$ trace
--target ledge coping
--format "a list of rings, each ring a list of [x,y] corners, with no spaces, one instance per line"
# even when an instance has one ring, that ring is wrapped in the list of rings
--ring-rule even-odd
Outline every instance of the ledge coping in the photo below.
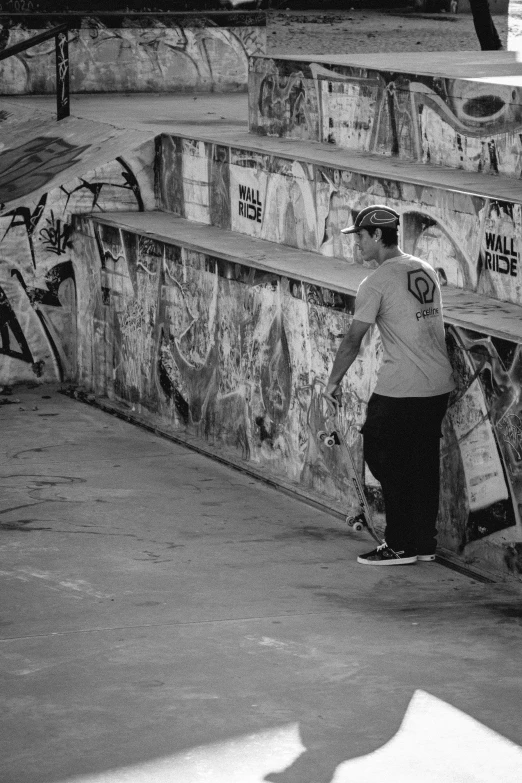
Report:
[[[253,59],[267,59],[275,61],[297,62],[359,68],[375,71],[381,71],[439,77],[447,79],[477,82],[503,83],[515,86],[522,86],[522,62],[517,61],[517,51],[464,51],[462,52],[423,52],[375,53],[344,55],[318,55],[304,56],[300,53],[284,55],[274,54],[254,55]]]
[[[230,128],[210,133],[201,125],[174,125],[172,129],[160,135],[174,136],[232,148],[243,149],[335,169],[342,169],[365,175],[421,186],[427,186],[452,192],[504,201],[522,202],[522,187],[519,179],[467,171],[433,164],[426,164],[374,153],[362,153],[322,142],[307,140],[300,140],[257,134]]]
[[[370,270],[342,259],[324,256],[318,253],[294,248],[178,217],[170,213],[158,212],[120,212],[84,216],[98,223],[105,224],[167,243],[177,245],[245,266],[249,266],[354,296],[360,283],[369,274]],[[450,286],[443,286],[442,293],[445,321],[451,324],[522,344],[522,307]]]

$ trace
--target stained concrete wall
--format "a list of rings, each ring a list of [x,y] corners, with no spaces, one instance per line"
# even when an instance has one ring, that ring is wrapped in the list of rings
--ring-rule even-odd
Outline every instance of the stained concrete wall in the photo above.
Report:
[[[93,290],[80,304],[80,321],[84,326],[79,340],[82,381],[97,394],[125,405],[131,417],[136,416],[181,436],[218,449],[220,455],[313,494],[347,511],[351,494],[344,468],[335,452],[319,448],[316,432],[325,428],[325,412],[321,394],[340,336],[346,332],[353,313],[353,298],[330,290],[226,261],[123,230],[82,219],[76,220],[75,264],[79,270],[89,260]],[[451,326],[447,328],[447,341],[458,385],[445,421],[442,451],[442,497],[439,523],[440,545],[471,562],[495,561],[494,566],[514,574],[522,572],[519,507],[522,502],[522,351],[520,345]],[[362,468],[362,442],[357,428],[362,424],[381,355],[376,331],[366,338],[361,355],[344,382],[343,430]],[[375,512],[382,511],[379,486],[367,471],[366,479]]]
[[[438,164],[469,171],[520,178],[522,171],[522,94],[520,88],[498,79],[449,78],[412,73],[397,73],[393,68],[383,69],[333,64],[326,59],[315,61],[257,58],[253,61],[250,76],[250,129],[256,133],[327,142],[358,151],[396,156],[407,160]],[[497,63],[493,73],[499,73]]]
[[[90,18],[83,21],[82,27],[69,30],[70,88],[72,92],[164,92],[185,90],[196,91],[242,91],[247,89],[248,75],[248,57],[253,54],[263,54],[266,50],[266,32],[263,26],[224,27],[210,26],[189,27],[181,23],[148,20],[149,24],[140,27],[134,22],[120,28],[109,28],[100,19]],[[2,94],[39,94],[54,93],[56,89],[56,72],[54,39],[0,62],[0,90]],[[8,47],[44,31],[4,25],[0,29],[3,45]]]
[[[252,236],[357,262],[354,237],[341,234],[341,229],[350,224],[357,211],[376,201],[389,204],[402,215],[403,248],[428,260],[438,272],[441,282],[517,304],[522,304],[522,269],[520,265],[522,226],[522,203],[444,190],[428,185],[413,184],[265,154],[260,152],[165,135],[158,141],[157,164],[160,207],[192,220],[208,223]]]

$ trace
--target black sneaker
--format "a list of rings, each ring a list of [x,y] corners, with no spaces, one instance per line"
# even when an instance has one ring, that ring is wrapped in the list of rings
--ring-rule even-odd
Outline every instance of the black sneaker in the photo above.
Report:
[[[374,566],[389,566],[411,564],[417,562],[417,555],[408,555],[404,550],[396,551],[392,550],[385,542],[376,549],[366,554],[362,555],[357,558],[358,563]]]

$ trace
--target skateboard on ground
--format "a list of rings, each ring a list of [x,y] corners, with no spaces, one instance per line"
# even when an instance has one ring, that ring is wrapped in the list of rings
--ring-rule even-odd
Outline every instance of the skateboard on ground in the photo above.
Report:
[[[339,423],[339,405],[332,414],[326,417],[327,430],[318,430],[317,437],[320,444],[327,448],[337,448],[341,451],[343,463],[347,468],[349,476],[359,503],[359,509],[357,513],[348,515],[345,522],[355,531],[366,529],[379,545],[384,542],[375,529],[371,513],[351,451],[341,434]]]

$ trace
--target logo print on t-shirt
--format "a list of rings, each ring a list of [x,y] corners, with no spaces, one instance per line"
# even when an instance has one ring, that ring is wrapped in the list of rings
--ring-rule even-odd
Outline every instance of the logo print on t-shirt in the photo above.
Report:
[[[422,269],[419,269],[408,272],[408,291],[422,304],[433,304],[436,287],[435,283],[428,273]]]

